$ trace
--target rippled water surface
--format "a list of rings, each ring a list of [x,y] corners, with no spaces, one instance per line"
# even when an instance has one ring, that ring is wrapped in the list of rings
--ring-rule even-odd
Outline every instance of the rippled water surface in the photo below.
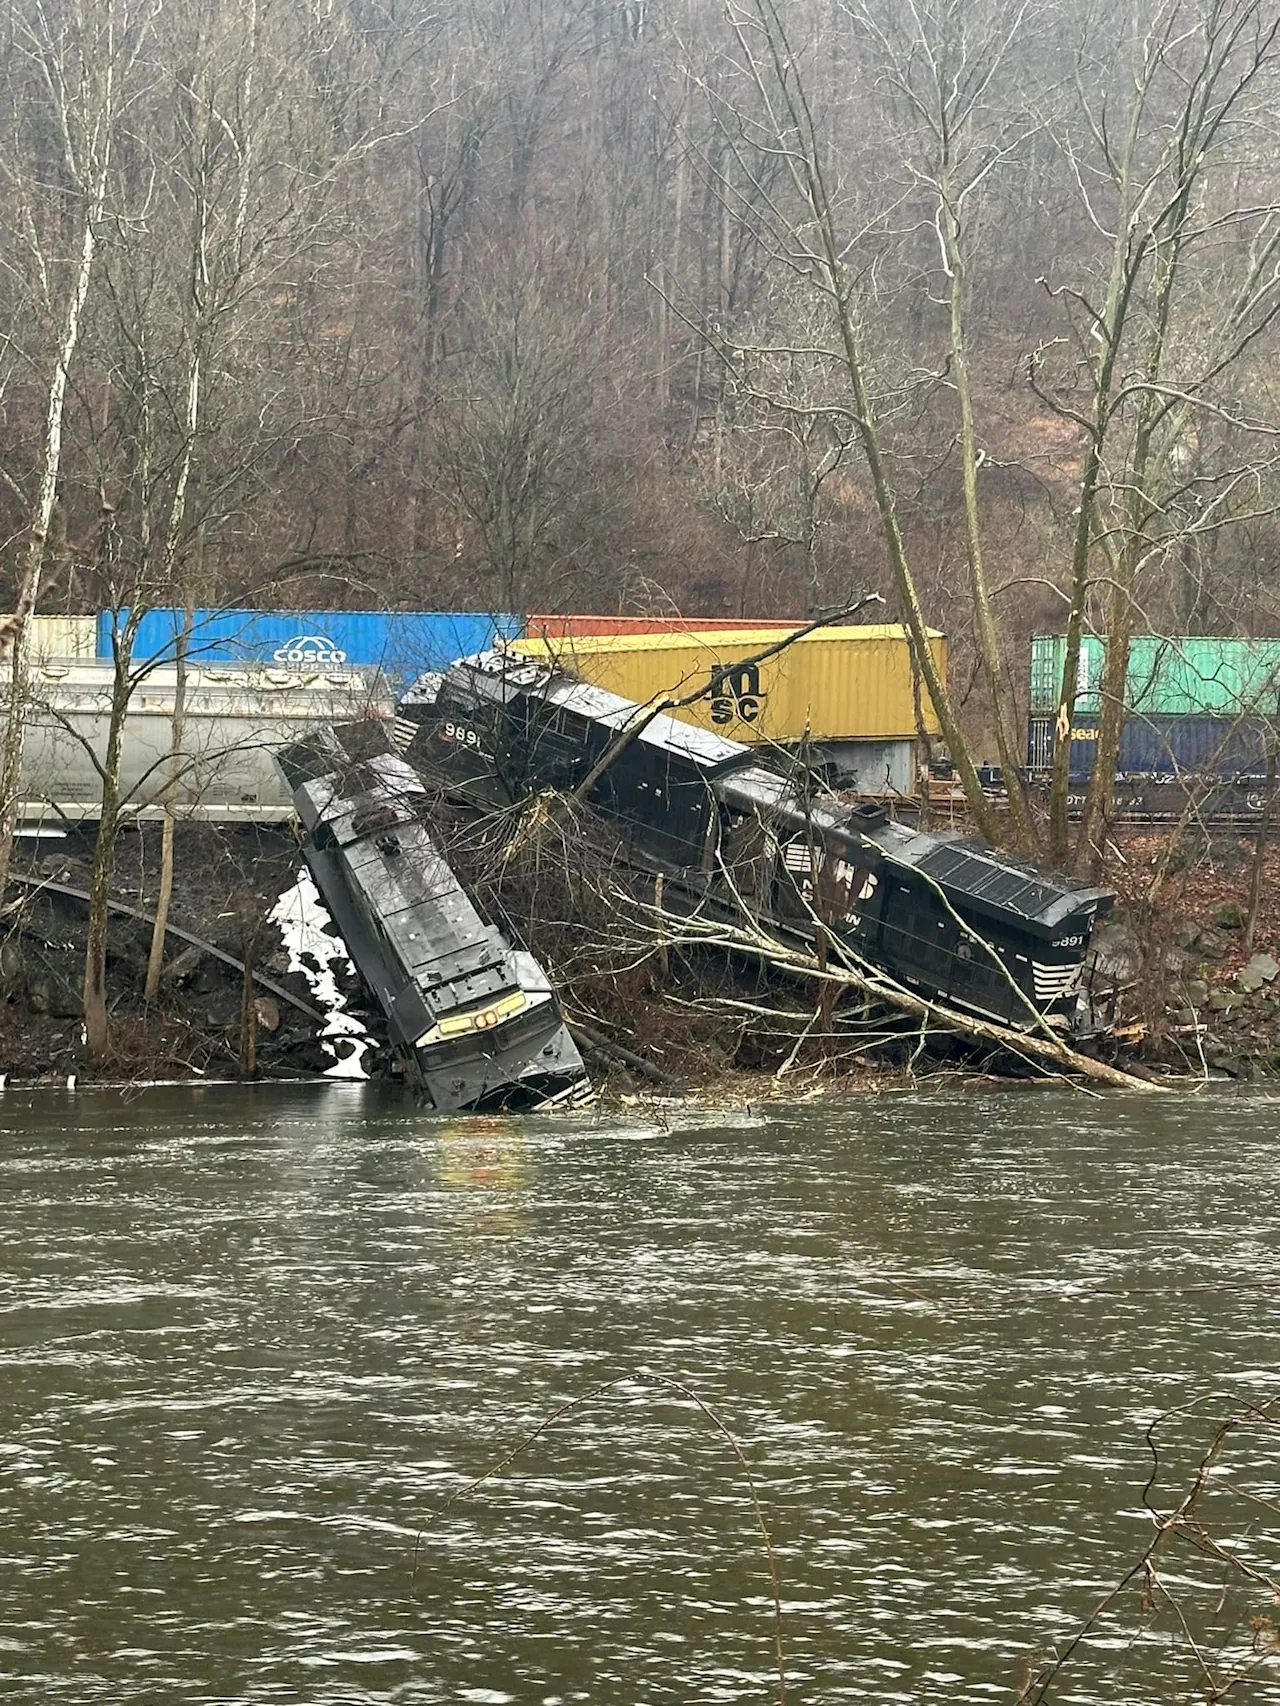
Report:
[[[741,1702],[777,1699],[767,1571],[742,1471],[711,1420],[647,1373],[693,1388],[744,1443],[779,1554],[791,1702],[1011,1700],[1030,1658],[1064,1636],[1145,1543],[1146,1421],[1210,1387],[1222,1395],[1187,1431],[1200,1444],[1233,1394],[1275,1392],[1280,1101],[1272,1097],[887,1096],[830,1106],[522,1122],[439,1121],[367,1089],[337,1086],[0,1098],[0,1699],[27,1702]],[[1135,1664],[1118,1631],[1063,1676],[1064,1702],[1168,1698],[1160,1659]],[[621,1382],[538,1437],[506,1470],[440,1513],[445,1500],[562,1405],[607,1381]],[[1253,1484],[1275,1499],[1280,1448],[1263,1435],[1248,1447]],[[1276,1673],[1247,1699],[1280,1699]]]

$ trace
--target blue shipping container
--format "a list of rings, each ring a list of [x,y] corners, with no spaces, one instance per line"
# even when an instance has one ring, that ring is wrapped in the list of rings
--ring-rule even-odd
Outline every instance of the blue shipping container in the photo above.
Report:
[[[1241,775],[1260,775],[1266,770],[1266,740],[1273,731],[1263,720],[1205,716],[1129,716],[1123,724],[1117,763],[1118,774],[1163,777],[1187,776],[1229,778]],[[1092,774],[1097,737],[1097,717],[1077,716],[1072,728],[1070,772],[1072,784],[1085,783]],[[1044,773],[1052,764],[1054,718],[1037,714],[1029,720],[1028,761],[1030,770]]]
[[[496,638],[514,638],[523,631],[517,616],[461,612],[269,611],[197,609],[188,653],[194,664],[259,662],[281,667],[321,669],[375,667],[396,680],[407,681],[428,670],[442,670],[457,658],[491,647]],[[173,661],[186,614],[178,608],[156,608],[141,617],[133,652],[138,661]],[[109,660],[112,656],[113,612],[102,612],[98,619],[98,657]]]

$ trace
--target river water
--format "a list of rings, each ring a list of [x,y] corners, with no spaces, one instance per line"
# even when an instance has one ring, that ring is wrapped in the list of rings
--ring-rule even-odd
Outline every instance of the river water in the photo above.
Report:
[[[1240,1398],[1280,1392],[1275,1325],[1280,1099],[1270,1095],[1098,1099],[1082,1095],[894,1095],[760,1112],[649,1111],[544,1121],[437,1120],[369,1087],[336,1085],[0,1097],[0,1699],[20,1702],[557,1703],[776,1701],[769,1574],[742,1469],[712,1420],[659,1376],[695,1391],[743,1445],[778,1554],[789,1701],[982,1703],[1015,1698],[1030,1661],[1064,1638],[1151,1538],[1144,1429],[1154,1415],[1213,1390],[1205,1408],[1169,1426],[1168,1504],[1221,1416]],[[1139,1607],[1126,1599],[1061,1675],[1054,1701],[1168,1700],[1191,1661],[1164,1632],[1134,1642]],[[1254,1563],[1277,1562],[1280,1441],[1256,1429],[1232,1445],[1231,1485],[1271,1502],[1213,1513]],[[500,1474],[442,1508],[557,1408],[608,1381],[617,1384],[543,1433]],[[1202,1613],[1233,1644],[1252,1606],[1232,1590]],[[1280,1701],[1274,1667],[1238,1697]]]

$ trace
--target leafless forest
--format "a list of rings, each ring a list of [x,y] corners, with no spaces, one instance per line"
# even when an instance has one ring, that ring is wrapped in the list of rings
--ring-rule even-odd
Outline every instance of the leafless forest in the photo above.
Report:
[[[906,620],[944,627],[954,638],[950,709],[981,757],[1016,752],[1025,638],[1033,629],[1270,632],[1278,625],[1275,316],[1280,305],[1279,6],[1269,0],[451,0],[438,8],[392,0],[7,0],[0,82],[0,517],[6,609],[214,600],[798,614],[877,588]]]

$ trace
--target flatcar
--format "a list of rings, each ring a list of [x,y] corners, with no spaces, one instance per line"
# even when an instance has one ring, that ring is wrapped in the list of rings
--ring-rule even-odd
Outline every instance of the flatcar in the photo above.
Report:
[[[640,706],[541,664],[492,652],[465,659],[410,689],[397,709],[414,760],[472,796],[508,801],[545,787],[584,790],[587,803],[611,822],[630,862],[671,875],[690,893],[750,911],[809,941],[828,931],[863,959],[918,992],[1022,1029],[1046,1023],[1079,1041],[1106,1028],[1088,952],[1094,927],[1113,905],[1112,893],[1009,858],[977,839],[924,832],[892,821],[882,803],[851,807],[824,792],[811,773],[794,763],[771,769],[756,750],[660,714],[639,727]],[[592,772],[611,745],[617,755],[593,780]]]
[[[375,752],[354,762],[335,737],[314,737],[282,751],[277,757],[305,831],[304,854],[317,886],[358,970],[385,1014],[392,1043],[417,1090],[439,1111],[536,1111],[590,1103],[593,1089],[549,981],[538,962],[481,918],[419,816],[426,790],[408,763],[390,752]]]

